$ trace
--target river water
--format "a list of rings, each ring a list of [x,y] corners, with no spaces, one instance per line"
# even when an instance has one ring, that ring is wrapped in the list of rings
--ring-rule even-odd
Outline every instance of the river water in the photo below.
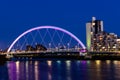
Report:
[[[116,61],[104,60],[106,61],[94,60],[92,61],[88,60],[84,61],[86,60],[46,60],[42,59],[44,60],[34,61],[9,61],[5,63],[0,65],[0,80],[120,80],[120,61]]]

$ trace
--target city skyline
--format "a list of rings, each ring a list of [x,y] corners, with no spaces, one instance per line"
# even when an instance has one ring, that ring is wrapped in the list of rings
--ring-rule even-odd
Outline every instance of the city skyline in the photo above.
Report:
[[[40,35],[42,34],[38,31],[40,30],[38,29],[45,29],[47,30],[43,30],[46,31],[44,32],[45,34],[43,34],[42,33],[43,37],[44,38],[40,40],[42,40],[41,42],[43,41],[45,37],[49,36],[51,39],[52,37],[52,41],[53,41],[53,38],[54,34],[55,33],[60,30],[63,33],[68,35],[75,39],[77,41],[79,41],[77,42],[79,43],[75,44],[76,47],[78,44],[81,45],[82,49],[84,46],[84,49],[87,49],[89,51],[119,51],[120,49],[120,38],[117,34],[110,32],[109,33],[105,31],[104,32],[104,28],[103,21],[101,20],[96,19],[96,17],[92,17],[92,20],[88,22],[86,22],[86,48],[85,47],[83,43],[83,42],[80,41],[80,43],[79,42],[80,38],[79,40],[79,38],[70,32],[61,28],[52,26],[41,26],[30,29],[24,32],[15,39],[9,47],[8,50],[9,52],[9,48],[10,48],[14,47],[15,43],[17,47],[16,48],[17,50],[18,45],[21,45],[21,46],[20,50],[21,49],[23,45],[32,46],[36,45],[38,43],[39,44],[39,41],[37,40],[36,40],[35,39],[36,35],[39,33],[38,37],[42,38],[42,37],[39,36]],[[69,43],[69,48],[70,46],[69,40],[68,43],[64,43],[62,42],[63,43],[62,45],[59,41],[57,44],[57,45],[60,44],[65,48],[65,46],[67,47]],[[31,40],[31,43],[28,43],[29,40],[28,39],[29,35],[30,36],[29,34],[31,34],[31,38],[32,36],[33,38],[33,40]],[[49,43],[48,39],[47,42],[48,42],[47,45],[46,44],[43,43],[43,44],[41,43],[40,44],[43,45],[44,44],[44,46],[46,45],[47,48],[47,46],[48,45],[48,48],[50,48],[49,45],[50,43],[51,45],[51,41]],[[21,39],[23,36],[25,39],[25,41],[21,42],[24,43],[22,44],[21,43],[19,39]],[[49,30],[51,27],[54,31],[55,29],[55,31],[53,34],[53,32],[52,30],[51,32],[52,34],[50,34]],[[36,33],[35,32],[34,34],[30,32],[33,32],[35,29]],[[60,37],[60,34],[57,32],[58,36]],[[50,35],[48,35],[46,36],[46,35],[47,32]],[[34,45],[33,42],[35,40],[35,43]],[[54,46],[56,47],[55,44],[52,44]],[[62,34],[61,37],[62,37],[63,34]],[[27,36],[24,35],[26,35],[27,33]],[[34,38],[33,36],[32,35],[34,35]],[[59,40],[61,41],[61,39]],[[52,42],[52,43],[55,43],[53,42]],[[42,30],[41,31],[43,32]],[[76,37],[73,37],[74,36]],[[71,43],[71,40],[70,41]],[[37,41],[38,41],[38,42],[36,42]]]
[[[85,0],[85,1],[78,1],[74,2],[70,1],[59,1],[61,2],[53,1],[36,1],[36,2],[25,0],[27,1],[9,1],[5,0],[0,2],[0,11],[1,9],[0,18],[0,41],[0,48],[7,48],[12,42],[15,38],[25,31],[31,28],[39,26],[48,25],[60,27],[65,29],[73,33],[74,34],[86,45],[86,29],[85,25],[87,21],[91,20],[92,15],[93,16],[98,17],[96,18],[104,21],[104,30],[108,32],[112,32],[117,34],[120,35],[119,28],[119,19],[120,17],[119,12],[120,14],[119,7],[119,2],[109,1],[110,2],[102,0],[101,2],[95,1],[89,1]],[[113,28],[116,27],[117,29]],[[111,6],[112,5],[114,6]]]

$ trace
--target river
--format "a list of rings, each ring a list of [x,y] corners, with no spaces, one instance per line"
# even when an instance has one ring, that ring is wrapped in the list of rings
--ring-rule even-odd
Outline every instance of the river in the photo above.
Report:
[[[64,60],[46,60],[42,59],[44,60],[34,61],[8,61],[3,64],[0,65],[0,80],[120,80],[120,61],[114,60],[113,61],[107,60],[103,61],[97,60]]]

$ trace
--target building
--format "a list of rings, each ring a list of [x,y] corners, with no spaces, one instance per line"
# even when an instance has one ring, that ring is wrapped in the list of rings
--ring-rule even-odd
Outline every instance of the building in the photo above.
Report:
[[[86,24],[86,42],[87,40],[86,44],[87,42],[87,47],[88,51],[91,51],[93,47],[92,44],[92,40],[95,36],[95,34],[97,34],[101,32],[103,32],[103,21],[99,20],[95,20],[97,19],[94,17],[92,17],[92,21],[91,21],[87,23]]]
[[[119,37],[114,33],[109,33],[104,31],[103,28],[103,21],[99,20],[96,20],[94,16],[92,19],[93,20],[87,23],[86,24],[86,35],[87,47],[88,51],[120,51],[120,37]]]

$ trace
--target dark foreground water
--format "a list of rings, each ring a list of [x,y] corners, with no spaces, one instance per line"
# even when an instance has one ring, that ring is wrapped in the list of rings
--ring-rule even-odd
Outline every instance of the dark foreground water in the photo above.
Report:
[[[41,60],[39,61],[10,61],[0,65],[0,80],[120,80],[120,61],[112,61],[108,60],[104,61],[97,60],[93,61],[89,61],[75,60]]]

